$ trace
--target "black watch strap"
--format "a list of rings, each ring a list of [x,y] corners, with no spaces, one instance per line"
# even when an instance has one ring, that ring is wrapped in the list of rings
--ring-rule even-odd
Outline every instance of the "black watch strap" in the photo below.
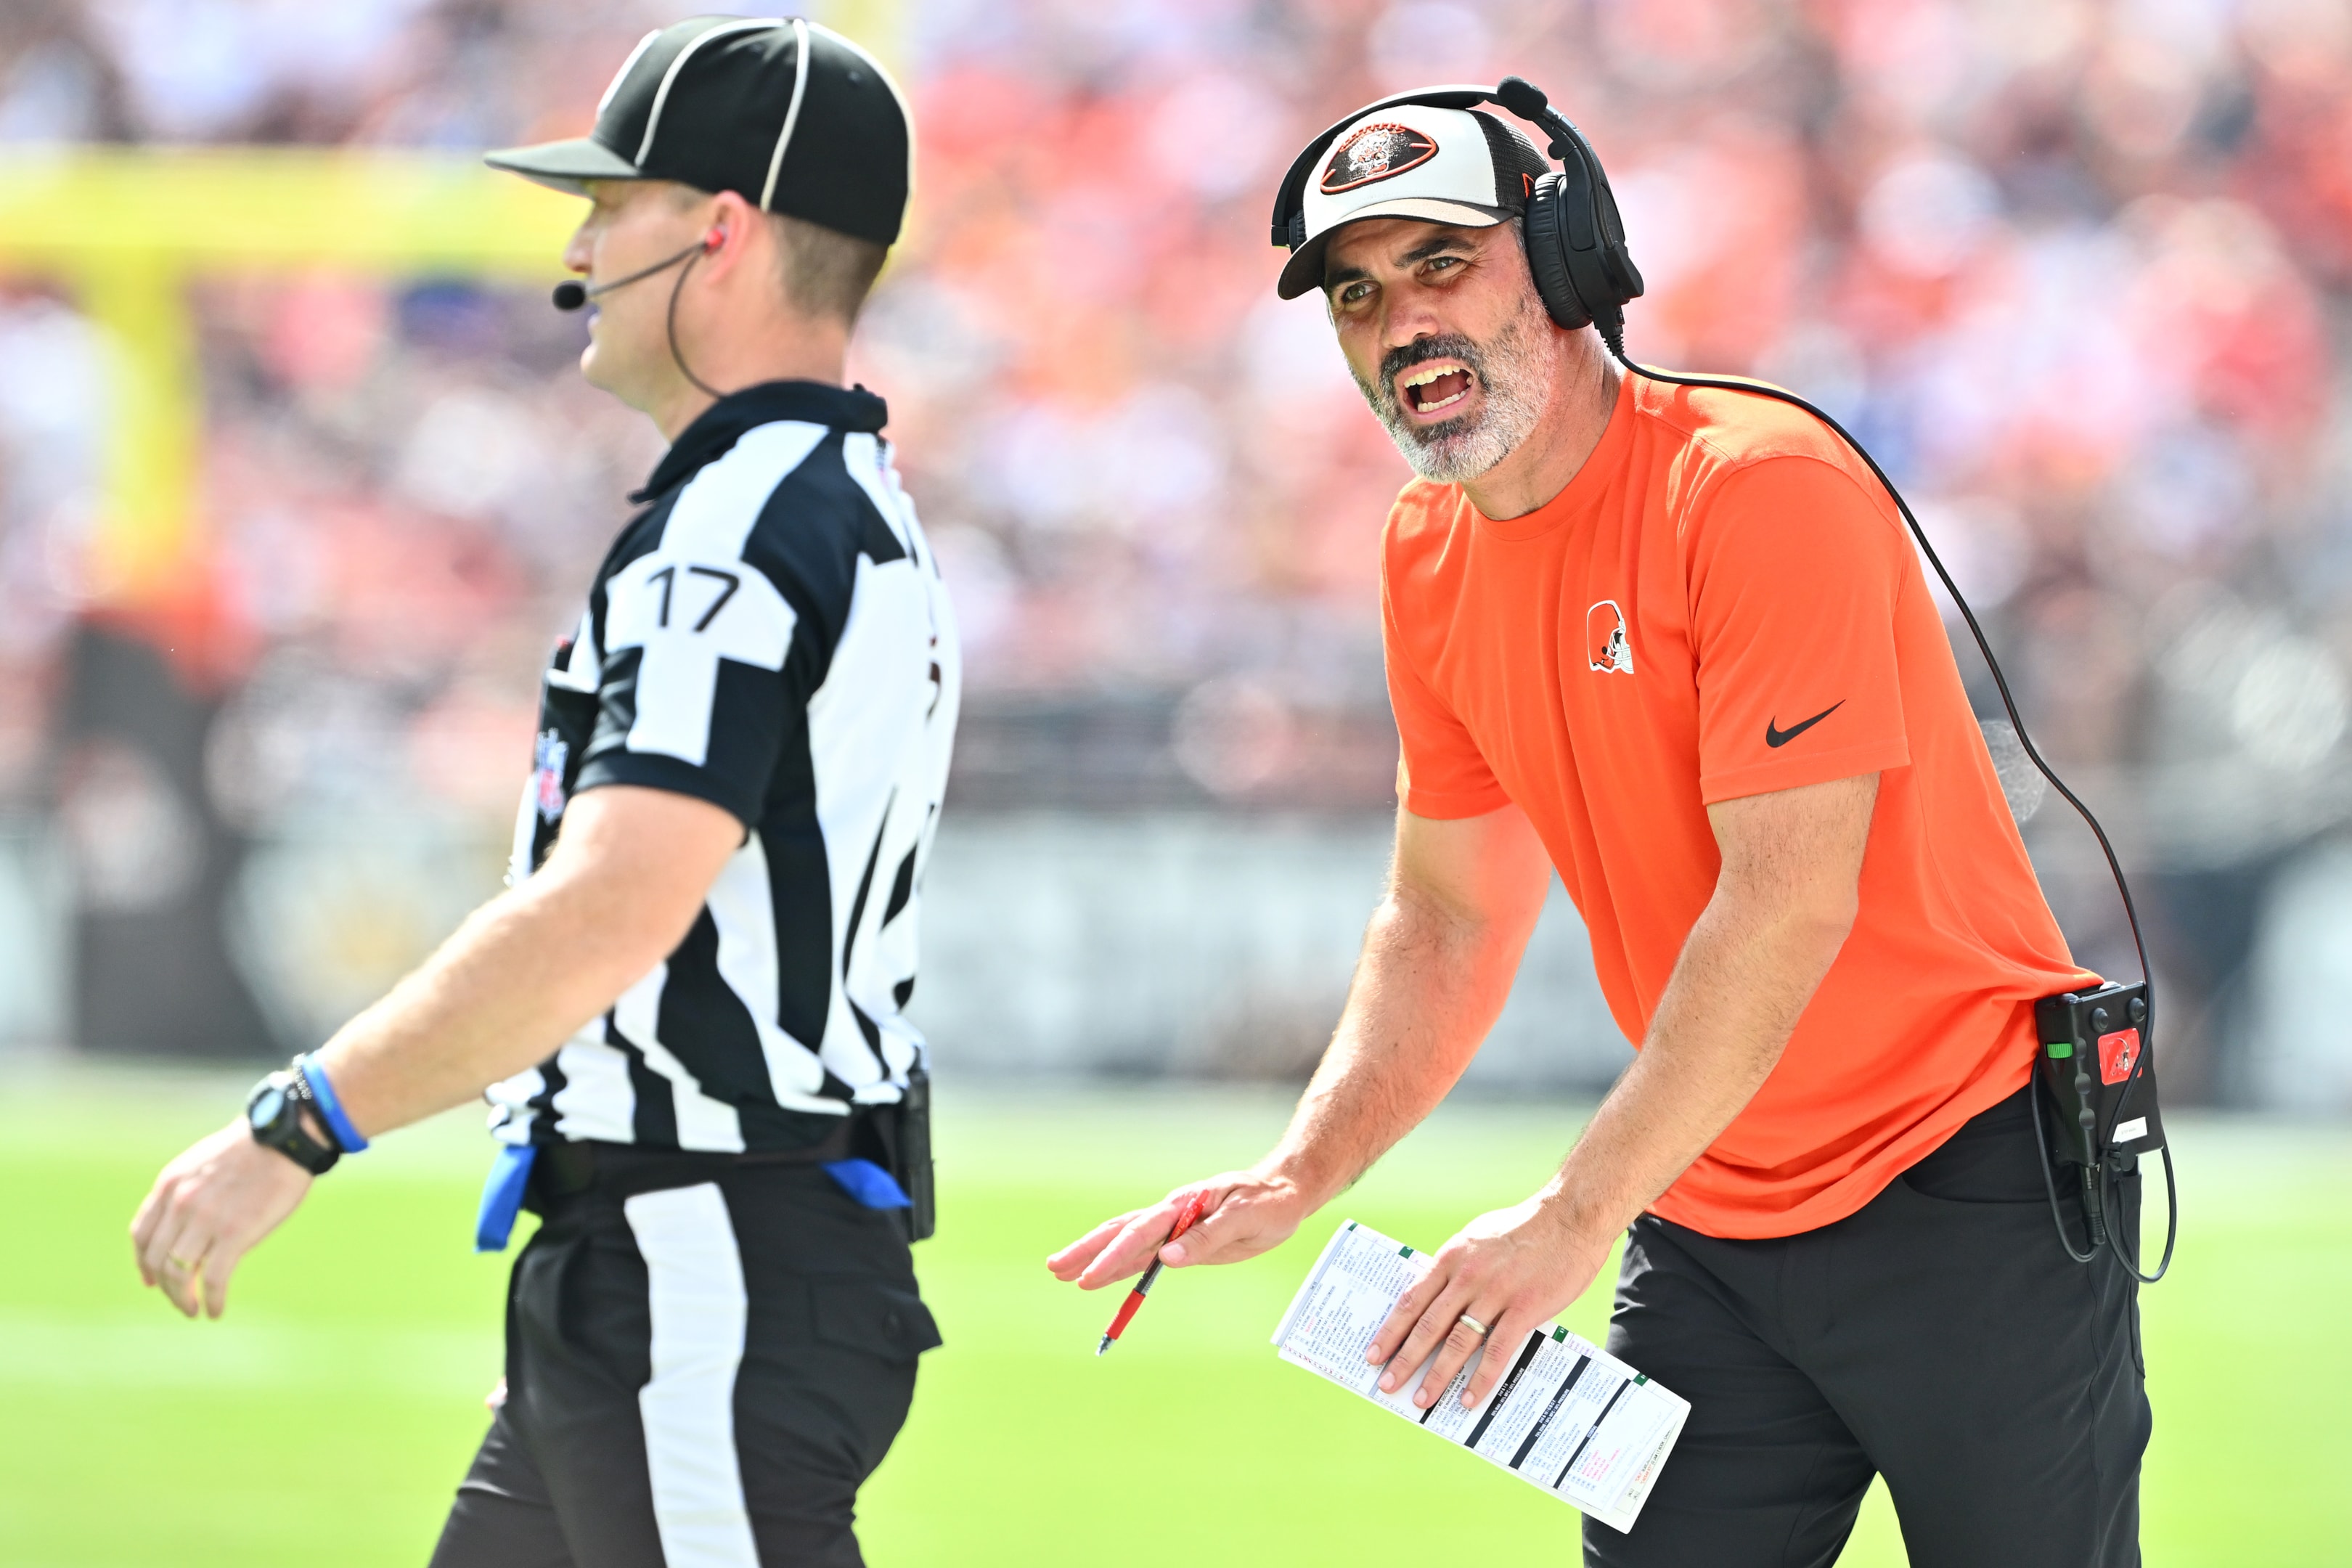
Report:
[[[249,1097],[246,1111],[255,1142],[279,1152],[315,1176],[331,1169],[341,1157],[341,1150],[313,1136],[303,1123],[302,1113],[312,1099],[310,1088],[301,1073],[282,1069],[261,1079]]]

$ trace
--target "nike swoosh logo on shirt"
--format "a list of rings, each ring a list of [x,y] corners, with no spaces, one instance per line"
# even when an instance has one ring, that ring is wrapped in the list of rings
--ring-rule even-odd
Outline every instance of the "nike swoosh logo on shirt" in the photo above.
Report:
[[[1768,746],[1776,749],[1787,743],[1826,718],[1843,705],[1844,699],[1837,703],[1784,731],[1778,728],[1772,720],[1768,719],[1766,740]]]

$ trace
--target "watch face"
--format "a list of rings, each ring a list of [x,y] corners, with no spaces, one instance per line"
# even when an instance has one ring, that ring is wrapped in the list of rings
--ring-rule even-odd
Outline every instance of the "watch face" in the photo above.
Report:
[[[282,1110],[287,1098],[284,1088],[273,1084],[262,1090],[253,1100],[249,1110],[249,1121],[257,1127],[264,1127],[276,1123]]]

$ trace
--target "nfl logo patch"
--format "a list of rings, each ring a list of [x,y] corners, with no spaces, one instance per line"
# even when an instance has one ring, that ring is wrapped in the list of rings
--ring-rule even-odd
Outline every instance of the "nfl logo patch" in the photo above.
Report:
[[[537,809],[542,819],[551,824],[561,817],[566,805],[563,781],[568,752],[567,743],[551,729],[538,734],[535,750],[535,790]]]

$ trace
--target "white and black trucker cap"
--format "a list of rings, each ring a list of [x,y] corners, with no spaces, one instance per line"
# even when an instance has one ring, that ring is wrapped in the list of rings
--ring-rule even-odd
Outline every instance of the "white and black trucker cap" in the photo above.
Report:
[[[488,153],[487,163],[578,195],[593,180],[665,179],[710,192],[732,190],[761,207],[887,246],[898,240],[912,184],[913,121],[902,91],[877,60],[852,41],[805,19],[702,16],[646,35],[629,56],[600,100],[595,124],[589,136]]]
[[[1534,184],[1550,168],[1525,136],[1484,111],[1412,104],[1376,109],[1349,124],[1333,140],[1320,169],[1309,179],[1301,195],[1304,235],[1283,268],[1276,291],[1285,300],[1321,288],[1328,239],[1344,224],[1372,217],[1396,217],[1468,226],[1490,226],[1522,213]]]

